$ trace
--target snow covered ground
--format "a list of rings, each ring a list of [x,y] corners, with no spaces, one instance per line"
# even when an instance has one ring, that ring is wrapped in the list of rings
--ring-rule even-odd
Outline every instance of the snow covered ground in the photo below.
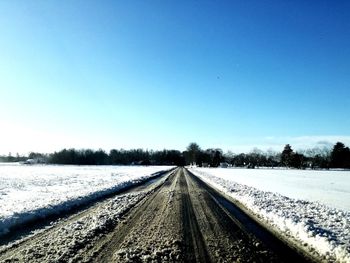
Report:
[[[241,169],[237,168],[227,169],[197,168],[198,171],[203,171],[227,180],[254,187],[260,190],[278,193],[288,197],[311,201],[316,201],[334,208],[338,208],[350,212],[350,171],[328,171],[324,170],[318,171],[314,170],[276,169]]]
[[[234,169],[192,168],[191,171],[208,183],[224,192],[239,202],[258,218],[273,229],[291,241],[298,244],[313,253],[322,257],[325,261],[350,262],[350,171],[312,171],[265,169]]]
[[[127,210],[149,194],[151,190],[131,193],[119,195],[102,203],[94,209],[90,209],[89,212],[84,214],[77,219],[69,220],[61,224],[56,224],[47,228],[45,232],[41,230],[34,233],[37,234],[41,233],[42,235],[32,241],[27,243],[20,252],[19,255],[12,255],[10,262],[81,262],[81,256],[87,248],[95,242],[101,236],[112,229],[123,220],[123,215]],[[0,255],[8,248],[15,247],[23,241],[21,240],[6,246],[0,247]]]
[[[71,208],[75,206],[83,204],[96,198],[119,190],[147,179],[155,173],[173,168],[169,166],[72,166],[46,165],[31,165],[31,166],[16,164],[0,164],[0,235],[9,231],[13,226],[51,214],[58,213]]]

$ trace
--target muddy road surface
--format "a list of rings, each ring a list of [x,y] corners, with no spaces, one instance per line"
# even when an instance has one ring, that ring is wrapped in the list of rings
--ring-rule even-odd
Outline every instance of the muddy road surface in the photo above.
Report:
[[[310,262],[310,260],[295,251],[275,237],[239,209],[218,192],[210,187],[183,168],[179,168],[160,179],[152,185],[111,198],[92,207],[87,210],[63,220],[31,237],[0,249],[0,262],[179,262]]]

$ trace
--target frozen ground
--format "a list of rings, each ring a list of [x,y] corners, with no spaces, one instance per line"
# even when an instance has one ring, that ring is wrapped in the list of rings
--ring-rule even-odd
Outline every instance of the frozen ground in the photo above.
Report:
[[[234,169],[193,168],[189,170],[208,183],[221,190],[240,203],[259,219],[286,238],[313,253],[320,255],[325,261],[350,262],[350,199],[349,195],[350,171],[310,171],[288,170],[272,170],[264,169],[258,170]]]
[[[8,232],[10,228],[22,223],[42,217],[49,214],[58,213],[71,208],[75,206],[83,204],[96,198],[122,189],[126,187],[147,179],[155,173],[164,170],[168,170],[173,167],[167,166],[66,166],[44,165],[34,165],[30,166],[15,164],[0,164],[0,235]]]

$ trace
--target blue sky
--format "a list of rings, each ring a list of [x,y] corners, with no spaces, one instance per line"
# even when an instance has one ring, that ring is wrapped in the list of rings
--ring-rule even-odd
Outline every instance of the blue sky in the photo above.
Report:
[[[194,140],[203,148],[218,147],[236,152],[248,151],[254,147],[281,149],[286,142],[299,147],[310,147],[324,141],[334,142],[338,139],[350,144],[350,1],[247,1],[0,1],[0,108],[1,112],[0,153],[38,151],[49,152],[66,147],[89,148],[143,148],[154,149],[173,148],[182,150]]]

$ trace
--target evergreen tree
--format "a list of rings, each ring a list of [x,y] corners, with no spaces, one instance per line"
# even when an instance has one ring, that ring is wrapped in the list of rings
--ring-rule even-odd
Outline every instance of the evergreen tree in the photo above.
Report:
[[[281,158],[281,162],[284,166],[289,167],[290,167],[292,163],[292,159],[294,154],[292,147],[291,148],[290,144],[286,144],[283,151],[282,150]]]
[[[331,167],[334,168],[350,168],[350,149],[340,142],[337,142],[334,146],[332,151],[331,154]]]

